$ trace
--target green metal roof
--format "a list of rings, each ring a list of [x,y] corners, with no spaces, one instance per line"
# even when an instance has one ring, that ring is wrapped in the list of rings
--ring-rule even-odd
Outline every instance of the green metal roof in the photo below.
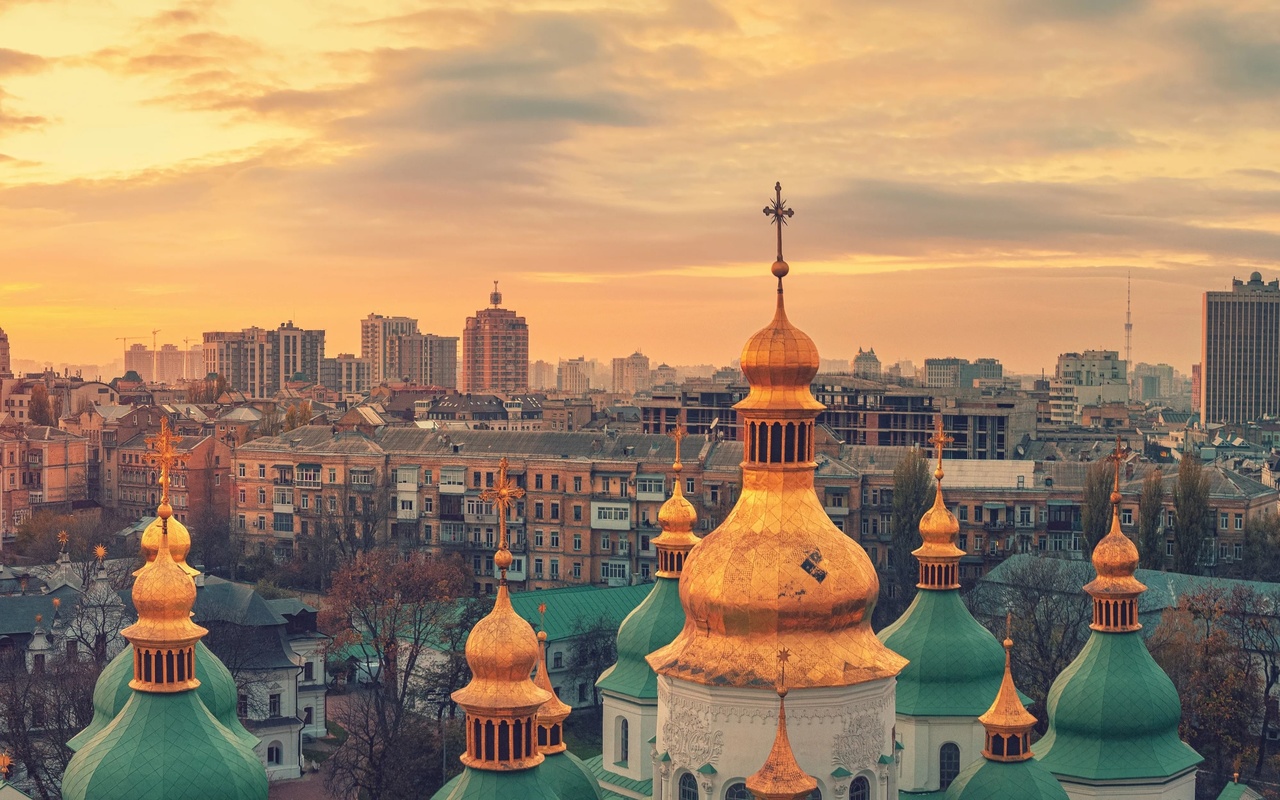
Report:
[[[884,645],[910,661],[897,680],[896,713],[911,716],[953,716],[976,717],[986,712],[997,694],[1003,677],[1005,654],[1002,646],[991,633],[973,618],[955,590],[943,591],[921,590],[916,596],[909,608],[897,621],[877,634]]]
[[[1204,759],[1179,738],[1181,703],[1172,682],[1151,657],[1140,634],[1093,632],[1079,655],[1056,679],[1047,698],[1049,730],[1032,748],[1045,768],[1060,777],[1100,781],[1124,779],[1169,778],[1194,767]]]
[[[626,777],[612,772],[606,768],[603,762],[603,754],[585,760],[584,764],[589,768],[600,783],[606,785],[616,787],[639,794],[645,797],[653,796],[652,780],[638,780]],[[669,761],[669,756],[664,760]]]
[[[676,578],[658,578],[647,596],[622,622],[617,635],[617,662],[604,671],[595,684],[599,689],[634,698],[657,700],[657,676],[644,657],[671,643],[683,628],[685,617],[679,596],[679,584]]]
[[[1246,785],[1235,781],[1231,781],[1226,784],[1221,793],[1217,796],[1217,800],[1252,800],[1255,798],[1261,798],[1260,794]]]
[[[246,729],[240,720],[237,711],[238,690],[232,675],[222,662],[202,642],[198,641],[195,648],[196,677],[201,683],[195,692],[206,707],[232,734],[252,748],[257,746],[259,739]],[[68,747],[76,752],[99,732],[110,724],[134,693],[129,684],[133,677],[133,644],[128,644],[104,669],[96,683],[93,697],[94,715],[88,726],[68,742]]]
[[[963,770],[951,784],[944,795],[946,800],[1035,800],[1068,800],[1068,795],[1052,774],[1034,759],[1017,762],[997,762],[981,758]]]
[[[431,800],[492,800],[499,798],[525,800],[602,800],[603,795],[589,768],[575,757],[570,755],[566,758],[549,757],[536,767],[512,771],[494,771],[466,768],[434,794]]]
[[[169,694],[135,692],[113,722],[82,746],[69,763],[62,781],[63,800],[265,800],[269,790],[265,770],[255,753],[215,719],[193,690]]]
[[[646,583],[638,585],[612,588],[590,585],[512,593],[511,602],[515,611],[537,629],[546,630],[549,642],[571,638],[579,634],[578,625],[592,621],[604,616],[615,629],[648,595],[652,587]],[[538,608],[541,603],[547,603],[547,611],[543,628]]]

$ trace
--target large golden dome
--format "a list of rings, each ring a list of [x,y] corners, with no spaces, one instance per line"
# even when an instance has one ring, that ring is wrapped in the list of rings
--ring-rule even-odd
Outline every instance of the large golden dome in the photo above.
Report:
[[[751,394],[737,405],[747,440],[741,496],[723,523],[688,554],[680,584],[680,598],[686,614],[685,627],[672,643],[647,657],[650,665],[661,675],[709,685],[773,688],[776,655],[783,647],[796,654],[800,667],[788,676],[791,687],[847,686],[896,675],[908,663],[877,640],[869,621],[880,589],[876,571],[862,548],[832,524],[814,490],[813,421],[823,406],[812,397],[809,386],[819,364],[813,341],[787,321],[779,283],[778,307],[771,324],[751,338],[743,352],[742,367],[751,382]]]
[[[472,674],[471,682],[451,695],[456,703],[467,708],[515,710],[526,709],[531,713],[549,699],[549,693],[537,687],[530,678],[539,657],[538,641],[530,624],[516,613],[511,604],[506,584],[500,585],[493,610],[473,627],[465,644],[465,656]]]
[[[200,573],[186,563],[191,548],[192,542],[188,529],[174,517],[168,517],[168,528],[169,550],[173,559],[187,575],[193,576]],[[140,540],[140,549],[147,563],[155,562],[163,530],[161,517],[157,516],[145,529]]]

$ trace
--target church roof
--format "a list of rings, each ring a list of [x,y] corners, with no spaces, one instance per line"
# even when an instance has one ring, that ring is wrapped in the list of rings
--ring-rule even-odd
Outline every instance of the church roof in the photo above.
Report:
[[[1021,800],[1067,800],[1068,796],[1061,785],[1048,770],[1034,759],[1015,762],[998,762],[980,758],[960,773],[945,793],[945,800],[994,800],[1006,798],[1017,798]]]
[[[617,637],[617,662],[604,671],[596,683],[597,688],[634,698],[657,699],[657,676],[645,659],[647,655],[665,646],[675,639],[684,626],[685,616],[680,602],[678,580],[674,578],[658,578],[644,600],[621,622]]]
[[[492,800],[496,798],[518,798],[522,800],[600,800],[603,796],[595,785],[590,792],[577,781],[581,774],[577,758],[567,759],[547,758],[538,766],[523,770],[499,771],[466,768],[434,794],[431,800]],[[559,793],[567,786],[575,787],[571,794]]]

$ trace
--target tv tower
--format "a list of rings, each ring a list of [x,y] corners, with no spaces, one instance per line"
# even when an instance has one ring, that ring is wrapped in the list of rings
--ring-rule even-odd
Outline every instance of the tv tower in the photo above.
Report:
[[[1131,273],[1127,273],[1127,289],[1125,333],[1125,360],[1128,369],[1132,369],[1131,356],[1131,339],[1132,331],[1131,308]]]

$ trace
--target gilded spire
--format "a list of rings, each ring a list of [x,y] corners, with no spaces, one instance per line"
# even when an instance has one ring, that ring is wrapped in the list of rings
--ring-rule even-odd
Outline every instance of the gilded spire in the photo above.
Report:
[[[779,712],[775,739],[769,755],[761,768],[746,780],[746,788],[759,800],[806,800],[817,787],[817,782],[798,765],[791,747],[787,732],[785,706],[785,698],[788,692],[785,683],[785,666],[791,654],[785,647],[776,654],[779,668],[776,690],[779,698]]]
[[[1006,636],[1003,642],[1005,650],[1005,670],[1001,686],[991,707],[978,718],[986,730],[986,746],[982,753],[988,760],[1007,762],[1028,760],[1032,757],[1029,735],[1037,720],[1026,709],[1022,703],[1013,680],[1011,670],[1011,651],[1014,643],[1011,637],[1011,612],[1006,618]]]
[[[499,545],[493,561],[500,571],[500,580],[493,610],[475,625],[466,640],[465,655],[473,677],[467,686],[454,692],[451,698],[466,710],[467,751],[460,758],[467,767],[498,771],[530,768],[542,762],[543,756],[535,745],[535,715],[551,695],[533,683],[531,675],[539,660],[540,646],[531,626],[515,612],[511,604],[506,576],[513,559],[508,546],[506,522],[511,505],[525,493],[507,476],[508,462],[505,457],[500,461],[496,485],[480,495],[481,499],[493,503],[499,516]]]
[[[1113,509],[1110,531],[1094,548],[1091,560],[1098,576],[1083,588],[1094,598],[1092,629],[1107,632],[1121,632],[1134,631],[1141,628],[1137,615],[1137,596],[1146,590],[1145,586],[1134,577],[1139,558],[1136,546],[1124,533],[1120,525],[1119,506],[1122,498],[1119,489],[1120,467],[1130,451],[1117,435],[1115,450],[1106,458],[1114,465],[1114,480],[1111,498]]]
[[[167,418],[162,417],[160,434],[147,437],[146,442],[153,452],[146,457],[149,464],[160,467],[160,475],[157,482],[161,487],[160,507],[170,507],[168,522],[163,522],[159,516],[148,525],[140,538],[140,550],[147,563],[153,562],[156,558],[163,529],[167,530],[170,552],[173,559],[190,577],[200,573],[188,565],[186,560],[191,548],[191,534],[180,521],[172,518],[169,489],[172,483],[171,469],[188,461],[189,453],[179,453],[176,448],[182,437],[173,435]]]
[[[944,432],[942,413],[935,416],[935,434],[929,441],[935,448],[937,464],[934,474],[937,483],[934,504],[921,518],[919,529],[922,539],[922,546],[912,552],[919,562],[919,575],[918,588],[932,590],[953,590],[959,588],[958,567],[964,552],[956,544],[959,531],[959,522],[946,506],[942,491],[944,447],[955,439]]]
[[[537,637],[539,645],[539,659],[534,682],[536,686],[549,694],[549,699],[541,705],[536,715],[537,727],[537,745],[540,752],[547,755],[564,751],[566,747],[563,736],[563,724],[571,712],[572,708],[558,698],[550,682],[546,656],[547,646],[547,635],[545,629],[546,603],[541,603],[538,608],[542,621]]]
[[[673,495],[659,508],[658,519],[662,532],[653,541],[658,557],[657,578],[679,578],[685,559],[690,551],[701,539],[692,532],[697,520],[696,508],[684,497],[681,482],[682,463],[681,456],[681,444],[687,433],[681,424],[669,434],[675,440],[676,450],[673,466]]]
[[[196,642],[208,632],[191,621],[191,613],[196,597],[196,589],[190,576],[175,562],[170,551],[168,531],[173,511],[168,501],[169,470],[179,459],[174,452],[168,425],[164,419],[160,436],[147,439],[154,451],[151,461],[160,467],[161,500],[157,510],[160,535],[155,559],[138,572],[132,591],[133,602],[138,616],[137,622],[122,631],[122,635],[134,645],[134,678],[130,684],[136,690],[159,693],[181,692],[200,686],[195,674],[194,650]]]

